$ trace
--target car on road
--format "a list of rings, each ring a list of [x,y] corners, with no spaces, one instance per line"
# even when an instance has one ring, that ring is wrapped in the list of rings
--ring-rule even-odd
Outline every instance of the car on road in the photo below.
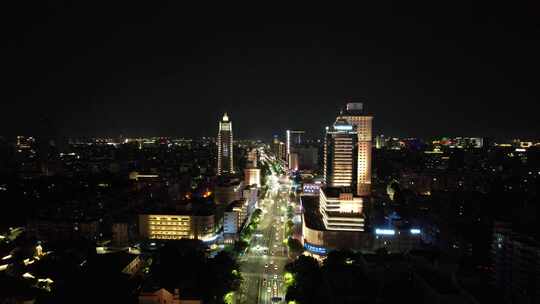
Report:
[[[277,274],[274,274],[274,279],[277,279]],[[275,287],[276,287],[276,286],[275,285]]]
[[[265,264],[265,268],[268,268],[268,264]]]
[[[276,264],[274,267],[274,270],[278,270],[278,266]]]

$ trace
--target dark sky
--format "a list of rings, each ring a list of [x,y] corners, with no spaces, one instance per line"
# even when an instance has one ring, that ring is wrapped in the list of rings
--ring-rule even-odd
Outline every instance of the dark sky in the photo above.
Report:
[[[505,6],[459,5],[446,1],[441,5],[411,6],[412,1],[400,1],[369,7],[291,7],[267,1],[265,7],[217,7],[209,1],[198,7],[185,6],[175,0],[168,4],[150,0],[143,5],[127,4],[97,5],[54,2],[32,6],[34,2],[14,1],[16,6],[0,8],[2,23],[2,117],[0,121],[0,135],[31,134],[42,128],[39,122],[43,117],[50,117],[58,131],[66,135],[151,135],[214,136],[217,131],[217,122],[224,110],[230,113],[236,137],[267,138],[288,128],[305,129],[312,136],[321,135],[324,126],[333,121],[346,96],[366,97],[369,101],[366,107],[374,116],[375,133],[402,136],[482,136],[540,138],[540,58],[540,5],[506,2]]]

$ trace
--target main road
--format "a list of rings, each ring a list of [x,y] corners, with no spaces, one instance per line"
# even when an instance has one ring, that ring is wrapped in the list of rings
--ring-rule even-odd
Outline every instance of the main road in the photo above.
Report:
[[[263,211],[258,229],[254,233],[247,250],[246,254],[239,259],[240,264],[240,268],[244,281],[236,298],[236,303],[248,304],[257,303],[284,303],[285,299],[285,288],[283,280],[284,267],[288,259],[288,250],[285,241],[286,208],[289,195],[289,187],[285,184],[280,183],[276,172],[272,170],[272,174],[267,176],[266,182],[268,186],[268,190],[265,196],[260,202],[260,207]]]

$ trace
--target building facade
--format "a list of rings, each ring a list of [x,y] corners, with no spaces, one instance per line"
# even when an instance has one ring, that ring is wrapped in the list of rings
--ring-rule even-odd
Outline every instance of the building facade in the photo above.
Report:
[[[244,184],[247,185],[256,185],[256,187],[260,187],[261,186],[260,169],[258,168],[245,168],[244,171]]]
[[[363,204],[363,198],[356,196],[350,187],[325,187],[320,190],[320,204],[319,202],[320,211],[324,225],[327,230],[348,231],[356,231],[360,232],[364,231],[364,217],[362,212]]]
[[[189,215],[167,214],[141,214],[139,217],[139,233],[142,238],[147,239],[198,239],[204,241],[212,240],[215,236],[216,228],[215,216],[213,214],[205,215]]]
[[[372,124],[373,116],[365,114],[363,107],[363,103],[359,102],[350,102],[346,104],[346,109],[340,113],[338,119],[344,119],[350,124],[354,126],[357,133],[357,166],[356,177],[357,183],[356,188],[357,195],[362,196],[369,196],[371,192],[371,177],[372,145]]]
[[[351,187],[356,188],[357,182],[357,176],[356,172],[358,163],[357,158],[357,134],[352,125],[339,118],[331,128],[327,128],[326,132],[324,152],[324,178],[327,186],[334,187]]]
[[[285,152],[287,161],[290,162],[290,154],[294,152],[296,147],[299,146],[304,143],[304,139],[305,131],[293,130],[287,130],[286,133]]]

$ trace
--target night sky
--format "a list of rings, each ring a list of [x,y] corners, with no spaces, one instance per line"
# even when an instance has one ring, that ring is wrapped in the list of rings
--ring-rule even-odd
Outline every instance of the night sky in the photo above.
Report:
[[[218,122],[224,110],[230,114],[236,138],[268,138],[289,128],[306,130],[310,136],[321,136],[324,126],[332,123],[346,96],[368,98],[367,110],[375,115],[374,125],[376,134],[425,137],[441,135],[540,138],[540,6],[530,3],[515,4],[511,1],[502,6],[461,6],[448,1],[436,6],[411,6],[411,1],[398,1],[373,7],[308,7],[316,2],[305,2],[305,7],[293,7],[268,1],[264,7],[239,6],[216,7],[211,2],[189,7],[175,1],[168,5],[148,0],[145,5],[119,4],[100,6],[80,3],[76,5],[57,2],[35,6],[33,2],[14,1],[16,6],[0,8],[2,27],[2,117],[0,121],[0,135],[32,134],[40,130],[44,116],[54,122],[55,131],[68,136],[105,135],[116,136],[161,135],[184,136],[215,136]]]

